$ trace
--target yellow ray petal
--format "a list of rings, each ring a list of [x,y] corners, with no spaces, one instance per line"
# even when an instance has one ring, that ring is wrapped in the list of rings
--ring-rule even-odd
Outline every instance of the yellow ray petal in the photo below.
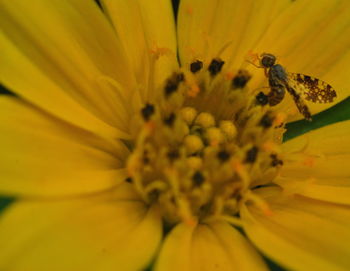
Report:
[[[161,250],[155,269],[156,271],[187,270],[267,270],[266,266],[262,259],[254,249],[237,230],[225,223],[217,223],[206,225],[191,226],[183,224],[178,225],[168,236]]]
[[[271,24],[254,50],[258,52],[269,52],[275,54],[278,58],[279,63],[286,67],[289,72],[300,73],[312,76],[323,80],[332,85],[337,92],[337,96],[336,103],[350,96],[350,84],[347,76],[350,66],[350,2],[346,0],[333,1],[333,0],[316,1],[310,0],[304,1],[295,1],[286,9],[279,14]],[[303,118],[296,111],[291,98],[287,97],[279,107],[283,110],[297,113],[289,119],[290,121]],[[308,103],[310,109],[313,114],[328,108],[334,104],[320,104]],[[262,84],[266,84],[266,80],[261,78]],[[263,73],[259,76],[263,77]]]
[[[270,187],[267,191],[261,191],[260,195],[269,194],[265,199],[271,208],[272,214],[267,216],[252,206],[244,207],[241,213],[247,235],[262,252],[285,267],[294,270],[349,270],[350,266],[350,249],[349,245],[350,239],[350,234],[349,230],[350,222],[350,209],[340,205],[328,204],[299,197],[290,197],[284,196],[278,188],[272,192]]]
[[[328,184],[323,181],[325,180],[308,179],[286,178],[280,177],[273,181],[278,184],[286,190],[286,192],[297,194],[316,199],[341,204],[345,204],[350,205],[350,178],[339,180],[345,185],[340,187],[338,178],[330,179],[326,179],[328,182]]]
[[[283,152],[287,153],[286,156],[286,162],[281,171],[281,177],[300,178],[310,178],[323,179],[327,178],[334,179],[335,183],[337,178],[343,178],[350,177],[350,171],[349,167],[350,157],[350,139],[349,135],[350,131],[350,121],[343,121],[315,130],[286,142],[282,146]]]
[[[256,1],[252,0],[225,1],[195,0],[185,0],[180,2],[178,21],[178,34],[180,58],[183,65],[187,65],[196,58],[209,62],[213,58],[219,56],[229,63],[225,66],[237,68],[241,66],[244,62],[247,52],[252,49],[264,33],[274,16],[289,5],[291,1],[266,1],[260,0]],[[223,51],[223,47],[227,48]]]
[[[0,221],[0,242],[7,245],[2,247],[0,258],[0,270],[23,270],[30,271],[47,270],[60,271],[99,270],[103,271],[114,270],[140,270],[149,263],[157,248],[161,238],[161,226],[159,214],[155,208],[148,209],[139,201],[119,201],[113,198],[101,197],[83,200],[34,202],[19,201],[13,204],[6,210]]]
[[[14,1],[0,1],[0,21],[3,31],[1,39],[1,65],[0,80],[13,91],[50,112],[69,118],[63,111],[67,106],[70,111],[83,111],[73,107],[79,105],[105,122],[127,132],[127,118],[128,114],[127,98],[131,95],[134,84],[134,78],[130,70],[122,49],[104,15],[92,1],[77,0],[73,1],[62,0],[45,1],[41,0],[27,1]],[[100,78],[103,77],[111,78],[129,91],[118,89]]]
[[[121,162],[127,154],[126,148],[119,142],[115,140],[107,141],[91,133],[70,125],[45,113],[34,107],[15,98],[1,97],[0,102],[0,143],[1,147],[0,166],[1,177],[0,188],[0,193],[22,195],[67,195],[81,193],[89,193],[104,190],[116,185],[123,181],[125,174],[121,167]]]
[[[176,54],[176,43],[173,13],[170,1],[156,0],[158,1],[133,1],[111,0],[102,0],[103,7],[111,19],[116,32],[125,50],[127,57],[131,64],[137,81],[142,86],[141,91],[144,102],[151,98],[155,89],[152,82],[157,86],[164,81],[165,77],[177,67]],[[160,54],[159,58],[154,64],[154,58]]]
[[[348,165],[350,164],[350,139],[349,135],[350,129],[350,121],[344,121],[315,130],[287,142],[283,144],[283,149],[286,153],[286,161],[281,170],[280,175],[275,182],[291,193],[296,193],[313,198],[343,204],[350,204],[350,169]]]
[[[0,56],[1,63],[0,68],[1,82],[10,87],[24,98],[31,100],[34,104],[38,105],[56,116],[77,126],[111,138],[116,137],[127,138],[129,135],[107,124],[99,119],[88,111],[83,108],[67,95],[55,84],[51,81],[27,59],[17,51],[17,50],[0,32],[0,46],[2,53]],[[23,68],[21,71],[13,72],[19,67]],[[22,92],[16,90],[24,90]]]

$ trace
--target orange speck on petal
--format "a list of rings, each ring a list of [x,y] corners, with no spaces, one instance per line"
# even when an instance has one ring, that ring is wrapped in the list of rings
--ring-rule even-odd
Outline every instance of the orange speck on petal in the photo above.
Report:
[[[199,86],[195,83],[191,83],[190,85],[189,83],[189,89],[187,94],[188,96],[193,98],[197,96],[200,91],[200,90]]]
[[[316,178],[312,177],[311,177],[307,179],[306,182],[308,184],[315,184],[316,182]]]
[[[218,146],[220,142],[217,140],[212,140],[210,143],[210,145],[216,147],[214,146]]]
[[[262,145],[262,149],[265,151],[270,152],[278,152],[276,153],[280,152],[280,150],[277,144],[276,144],[272,141],[267,141]]]
[[[195,227],[197,224],[197,220],[195,218],[191,217],[192,218],[189,218],[185,220],[184,221],[185,224],[191,227]]]
[[[302,163],[304,165],[309,167],[313,167],[315,164],[315,158],[313,157],[307,156],[309,157],[306,157]]]
[[[156,125],[154,121],[149,121],[145,123],[145,128],[150,131],[153,131],[155,129]]]
[[[268,216],[272,216],[273,214],[273,213],[269,206],[267,204],[266,207],[265,205],[263,209],[262,207],[262,210],[264,214],[264,215]]]
[[[188,6],[186,9],[186,13],[189,15],[193,15],[193,7],[192,6]]]
[[[233,160],[232,162],[232,166],[234,170],[238,171],[242,171],[243,169],[243,165],[240,161],[236,160]]]
[[[157,59],[162,56],[167,55],[171,55],[172,53],[172,52],[169,48],[161,47],[157,47],[155,44],[151,50],[150,48],[150,52],[155,58],[156,59]]]
[[[274,125],[277,126],[279,126],[283,124],[287,118],[287,115],[283,112],[278,112],[276,115],[276,117],[274,121]]]
[[[230,80],[232,80],[234,76],[234,73],[232,72],[227,72],[225,75],[225,79]]]

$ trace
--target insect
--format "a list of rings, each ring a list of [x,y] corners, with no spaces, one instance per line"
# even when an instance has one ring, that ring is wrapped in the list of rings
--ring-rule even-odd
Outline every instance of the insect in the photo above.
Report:
[[[276,63],[276,58],[274,55],[267,53],[263,53],[260,57],[260,68],[265,68],[265,74],[269,82],[270,92],[267,94],[268,98],[268,102],[270,106],[274,106],[280,103],[284,98],[286,90],[292,97],[299,111],[304,117],[307,120],[312,121],[311,114],[308,107],[305,102],[305,100],[317,103],[328,103],[332,102],[336,96],[336,91],[327,83],[319,79],[310,76],[297,73],[287,73],[282,65]]]

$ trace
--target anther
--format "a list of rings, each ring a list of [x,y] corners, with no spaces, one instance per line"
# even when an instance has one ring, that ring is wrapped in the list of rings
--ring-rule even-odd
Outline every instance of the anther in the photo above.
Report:
[[[274,120],[273,116],[272,118],[269,112],[268,112],[264,114],[259,123],[259,125],[263,127],[264,128],[270,128],[272,125]]]
[[[216,58],[212,60],[208,68],[209,73],[210,71],[211,76],[214,76],[218,74],[221,70],[225,62],[218,58]]]
[[[131,177],[129,177],[124,180],[128,183],[132,183],[132,181],[133,181]]]
[[[176,115],[173,113],[172,113],[164,119],[164,122],[167,126],[172,127],[176,118]]]
[[[245,162],[248,163],[254,163],[256,160],[258,152],[258,148],[255,146],[254,146],[248,150],[246,154]]]
[[[220,150],[217,154],[218,159],[223,162],[225,162],[230,159],[230,153],[226,152],[228,151],[223,150],[221,152]]]
[[[239,70],[237,74],[232,80],[232,85],[233,89],[242,88],[244,88],[248,82],[251,78],[251,75],[245,70]]]
[[[145,121],[149,121],[151,116],[154,114],[155,110],[154,106],[148,103],[141,109],[142,118],[143,117]]]
[[[268,96],[263,93],[264,92],[259,92],[256,96],[256,100],[259,105],[267,105],[269,101]]]
[[[179,83],[184,81],[185,79],[185,77],[183,73],[177,73],[176,76],[177,83],[178,81]]]
[[[204,176],[203,175],[200,171],[197,171],[193,174],[192,179],[195,186],[199,186],[202,185],[205,180]]]
[[[283,165],[283,161],[279,159],[278,158],[276,154],[271,154],[270,156],[272,160],[271,162],[271,166],[274,167],[281,165],[281,166]]]
[[[203,66],[203,62],[199,60],[197,60],[193,62],[190,65],[190,69],[192,73],[195,73],[201,70]]]
[[[148,152],[146,151],[144,151],[143,159],[142,160],[144,164],[149,164],[150,163],[150,159],[148,155]]]
[[[177,151],[179,150],[172,150],[167,153],[167,157],[168,157],[170,161],[173,161],[179,158],[180,156],[179,152]]]
[[[165,92],[165,96],[168,97],[178,89],[179,84],[183,81],[184,81],[184,75],[185,74],[181,73],[174,72],[171,77],[167,79],[164,90]]]

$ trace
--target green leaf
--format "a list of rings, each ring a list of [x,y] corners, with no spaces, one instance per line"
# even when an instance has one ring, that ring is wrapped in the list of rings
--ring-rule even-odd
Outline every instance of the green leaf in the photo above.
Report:
[[[346,98],[346,99],[332,107],[314,116],[313,117],[313,121],[311,122],[305,120],[295,121],[297,122],[288,123],[286,126],[287,131],[284,136],[284,141],[286,141],[303,134],[309,131],[320,128],[327,125],[338,122],[348,120],[350,119],[350,97]]]

